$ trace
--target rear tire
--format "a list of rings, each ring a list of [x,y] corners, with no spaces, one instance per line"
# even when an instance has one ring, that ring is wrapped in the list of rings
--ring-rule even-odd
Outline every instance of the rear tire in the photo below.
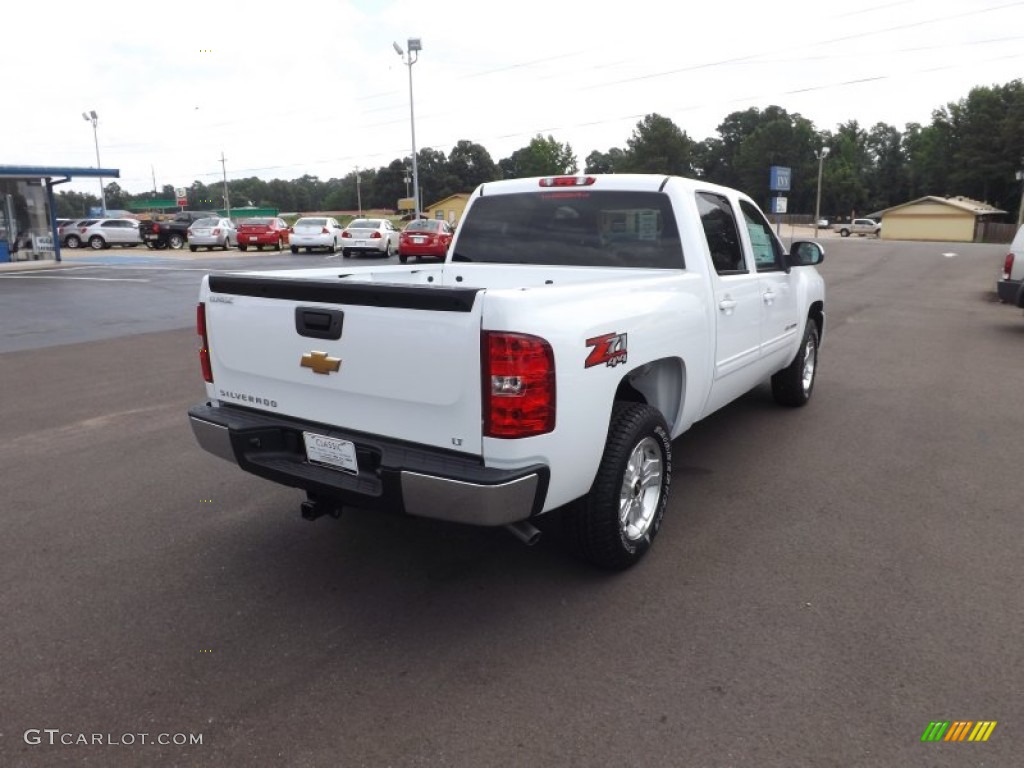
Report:
[[[816,323],[809,318],[801,344],[796,356],[789,366],[773,375],[771,379],[773,397],[778,404],[791,407],[803,407],[811,399],[817,370],[819,335]]]
[[[197,252],[198,248],[198,246],[192,245],[190,245],[189,248],[192,253]]]
[[[81,241],[79,237],[75,235],[69,235],[66,239],[65,246],[71,249],[78,249],[81,245]]]
[[[398,258],[399,258],[400,263],[404,264],[407,263],[408,257],[409,256],[403,255],[400,253]]]
[[[343,258],[350,258],[351,254],[349,250],[343,248],[342,251]]]
[[[847,229],[841,229],[840,231],[840,235],[845,238],[845,237],[849,237],[850,233],[851,232]]]
[[[647,553],[660,528],[667,503],[671,477],[671,441],[666,423],[658,410],[645,404],[620,401],[614,405],[606,443],[598,470],[589,494],[566,507],[565,529],[570,545],[580,556],[598,567],[621,571],[635,564]]]
[[[291,246],[290,250],[293,255],[299,253],[299,248],[295,246]]]
[[[238,246],[240,251],[244,252],[247,250],[247,246],[242,244],[241,244]]]
[[[185,239],[182,235],[175,233],[168,235],[167,242],[168,247],[174,250],[179,250],[185,245]]]

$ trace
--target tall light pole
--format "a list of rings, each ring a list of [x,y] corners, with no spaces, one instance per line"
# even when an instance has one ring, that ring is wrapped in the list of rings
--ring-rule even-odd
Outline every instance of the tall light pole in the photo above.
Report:
[[[98,171],[101,167],[100,156],[98,145],[98,135],[97,131],[98,117],[95,109],[88,112],[83,112],[82,115],[84,120],[91,122],[94,130],[94,138],[97,166]],[[101,206],[102,204],[102,214],[106,216],[106,208],[105,195],[102,177],[99,178]]]
[[[360,217],[362,217],[361,192],[361,181],[359,168],[357,165],[355,178],[357,191],[357,198],[358,212]]]
[[[404,62],[409,67],[410,115],[412,142],[412,174],[414,206],[414,218],[419,218],[420,212],[420,200],[418,180],[418,169],[416,148],[412,72],[412,67],[418,59],[418,53],[421,49],[421,38],[408,38],[407,43],[407,54],[397,42],[393,42],[393,47],[400,57],[405,57]]]
[[[223,181],[223,193],[225,209],[225,217],[229,219],[231,218],[230,201],[226,175],[226,159],[222,150],[220,161],[222,165]]]
[[[822,182],[823,162],[830,152],[830,148],[824,145],[815,155],[819,162],[816,199],[814,231],[814,237],[817,238],[820,218],[821,190]]]
[[[1023,169],[1016,172],[1016,178],[1018,181],[1022,181],[1021,200],[1019,208],[1017,223],[1018,228],[1024,225],[1024,169]]]

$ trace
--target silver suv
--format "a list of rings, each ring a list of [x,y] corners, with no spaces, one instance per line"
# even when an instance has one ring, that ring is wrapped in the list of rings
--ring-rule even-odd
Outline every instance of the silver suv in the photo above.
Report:
[[[95,250],[109,248],[114,245],[128,247],[142,244],[138,221],[133,219],[100,219],[86,227],[79,227],[78,235],[82,244],[87,244]]]

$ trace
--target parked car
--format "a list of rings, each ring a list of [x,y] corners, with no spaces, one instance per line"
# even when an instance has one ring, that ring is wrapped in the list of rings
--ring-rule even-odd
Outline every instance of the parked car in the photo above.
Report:
[[[419,219],[410,222],[400,234],[398,252],[400,262],[405,264],[410,256],[417,259],[425,257],[444,259],[454,236],[454,231],[447,221],[434,219]]]
[[[278,217],[261,217],[244,219],[239,222],[237,229],[237,236],[238,246],[241,251],[246,251],[249,246],[255,246],[258,250],[262,250],[264,246],[272,246],[276,250],[281,250],[289,241],[289,231],[288,226],[284,220]]]
[[[857,218],[849,222],[844,222],[833,224],[832,229],[837,232],[843,237],[848,237],[852,234],[860,236],[873,235],[880,238],[881,228],[881,223],[873,219],[867,218]]]
[[[211,250],[215,247],[219,247],[225,250],[237,245],[237,230],[234,224],[230,219],[220,217],[212,218],[196,219],[187,230],[187,237],[190,251],[196,252],[200,246]]]
[[[59,228],[58,235],[63,246],[73,249],[81,247],[84,242],[82,235],[88,227],[95,223],[98,219],[77,219]]]
[[[330,253],[336,252],[342,237],[343,229],[340,224],[335,218],[327,217],[302,217],[297,220],[291,228],[290,237],[291,252],[296,255],[301,247],[305,247],[308,253],[315,248],[325,248]]]
[[[134,219],[120,218],[113,219],[99,219],[87,226],[78,228],[77,236],[82,244],[87,243],[92,249],[97,250],[109,248],[115,245],[126,247],[141,245],[142,241],[138,221]]]
[[[388,219],[355,219],[342,231],[342,253],[345,258],[357,253],[365,253],[388,257],[392,256],[397,252],[400,233]]]
[[[1010,245],[1009,251],[1005,259],[1001,276],[997,283],[997,293],[1000,300],[1018,307],[1024,307],[1024,225],[1018,231]]]

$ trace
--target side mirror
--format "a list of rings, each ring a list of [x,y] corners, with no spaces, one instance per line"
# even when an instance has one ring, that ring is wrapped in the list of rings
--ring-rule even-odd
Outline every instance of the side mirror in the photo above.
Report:
[[[822,263],[825,254],[822,246],[818,243],[814,241],[796,241],[791,244],[789,253],[787,260],[788,265],[792,267],[805,266],[814,266]]]

